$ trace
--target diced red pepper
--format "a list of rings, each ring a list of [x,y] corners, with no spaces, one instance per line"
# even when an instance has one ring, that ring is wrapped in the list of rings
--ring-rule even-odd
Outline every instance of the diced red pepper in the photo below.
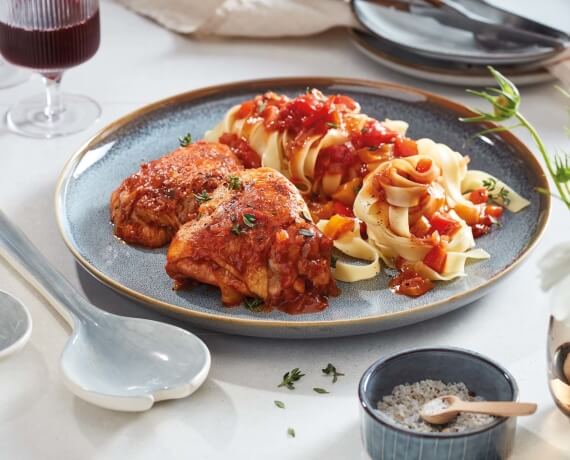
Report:
[[[247,117],[252,113],[253,113],[257,106],[257,104],[254,100],[250,100],[245,102],[241,104],[240,109],[237,111],[236,116],[237,119],[242,119]]]
[[[485,211],[486,215],[497,219],[501,217],[503,213],[503,207],[495,205],[490,205],[486,206]]]
[[[474,190],[470,193],[469,198],[470,201],[475,204],[482,204],[487,202],[488,200],[488,191],[486,188],[482,187]]]
[[[448,235],[450,236],[460,229],[461,225],[459,222],[451,218],[440,212],[436,212],[431,216],[430,221],[433,230],[437,231],[441,235]]]
[[[432,160],[428,158],[423,158],[418,161],[418,162],[416,166],[416,170],[420,173],[424,173],[430,170],[432,166]]]
[[[414,140],[407,138],[398,137],[395,141],[396,150],[395,155],[401,157],[405,157],[412,156],[418,154],[418,149],[417,144]]]
[[[488,225],[482,224],[476,224],[472,226],[471,226],[474,239],[482,236],[488,233],[490,228]]]
[[[447,254],[445,250],[441,245],[433,247],[426,255],[423,260],[424,264],[436,271],[436,272],[441,273],[443,272],[445,264],[447,258]]]

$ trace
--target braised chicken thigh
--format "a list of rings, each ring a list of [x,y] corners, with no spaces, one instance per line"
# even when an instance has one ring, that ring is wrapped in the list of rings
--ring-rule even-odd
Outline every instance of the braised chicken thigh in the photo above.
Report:
[[[245,299],[256,305],[264,304],[261,308],[268,310],[275,308],[291,313],[304,313],[322,310],[327,306],[327,296],[339,294],[331,272],[331,259],[332,241],[321,233],[310,219],[310,214],[304,201],[296,187],[280,173],[270,168],[248,169],[226,178],[226,182],[213,193],[211,199],[201,205],[198,217],[182,226],[174,238],[168,250],[166,272],[181,285],[189,279],[220,287],[224,305],[235,305]]]
[[[142,165],[138,172],[129,177],[113,192],[110,203],[111,219],[114,224],[115,235],[128,243],[153,248],[162,246],[170,241],[180,226],[195,217],[200,203],[208,199],[210,194],[226,177],[243,169],[240,162],[227,146],[215,143],[199,142],[180,148],[161,158]]]

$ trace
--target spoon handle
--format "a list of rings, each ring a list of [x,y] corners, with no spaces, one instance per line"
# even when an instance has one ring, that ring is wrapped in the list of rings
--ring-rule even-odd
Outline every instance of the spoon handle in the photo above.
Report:
[[[465,402],[457,403],[454,408],[461,412],[476,413],[482,413],[497,416],[513,416],[532,415],[536,410],[538,406],[534,403],[510,402],[497,401],[493,402],[484,401],[486,402]]]
[[[0,210],[0,254],[16,269],[23,275],[30,275],[25,278],[35,286],[73,328],[79,320],[85,318],[88,311],[94,309],[75,289],[64,276],[52,267],[49,261],[45,258],[20,229],[10,222],[4,213]]]

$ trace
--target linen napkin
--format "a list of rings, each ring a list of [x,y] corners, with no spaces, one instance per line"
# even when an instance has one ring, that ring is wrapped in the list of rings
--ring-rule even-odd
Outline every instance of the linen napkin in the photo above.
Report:
[[[177,32],[199,36],[213,35],[220,36],[263,38],[273,37],[302,36],[316,34],[335,27],[360,27],[352,13],[349,0],[116,0],[130,9],[153,19],[168,28]],[[570,89],[570,49],[547,64],[548,70],[566,86]]]

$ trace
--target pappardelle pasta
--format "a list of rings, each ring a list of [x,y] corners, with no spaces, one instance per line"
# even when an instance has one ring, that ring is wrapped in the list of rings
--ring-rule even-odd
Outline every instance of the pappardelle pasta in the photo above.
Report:
[[[404,121],[385,120],[381,122],[360,112],[360,105],[349,97],[341,95],[326,96],[314,89],[293,99],[270,92],[231,108],[220,123],[205,135],[205,140],[226,143],[247,167],[267,166],[279,170],[299,188],[319,229],[334,241],[334,246],[341,252],[365,263],[355,264],[340,260],[333,264],[335,277],[340,281],[351,282],[372,278],[380,272],[382,262],[389,267],[398,269],[400,274],[391,281],[393,291],[411,296],[421,295],[433,287],[433,281],[453,279],[465,275],[464,266],[469,259],[484,259],[490,257],[484,250],[475,248],[475,239],[487,233],[503,214],[504,208],[516,213],[530,204],[506,184],[485,172],[468,170],[469,158],[431,139],[413,140],[405,136],[408,126]]]

